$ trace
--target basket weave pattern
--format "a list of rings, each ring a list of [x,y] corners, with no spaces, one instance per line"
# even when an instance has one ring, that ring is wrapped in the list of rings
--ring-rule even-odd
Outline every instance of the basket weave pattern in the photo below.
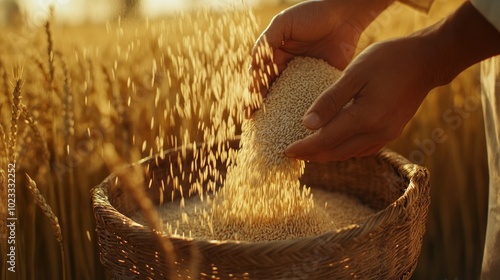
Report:
[[[129,218],[138,209],[132,198],[118,185],[114,185],[115,178],[113,174],[92,190],[92,198],[102,262],[113,279],[409,279],[415,269],[421,248],[430,196],[429,175],[426,169],[411,163],[399,155],[389,150],[383,150],[375,156],[350,160],[343,162],[319,163],[307,163],[305,172],[300,181],[312,188],[317,188],[351,194],[378,211],[361,224],[319,236],[289,240],[262,242],[208,241],[174,238],[164,234],[160,238],[147,227],[136,223]],[[145,189],[155,204],[160,203],[162,186],[161,181],[167,179],[171,162],[176,159],[180,149],[166,152],[162,157],[149,158],[137,163],[145,166],[146,182],[152,179],[152,185]],[[174,249],[168,256],[160,250],[159,241],[170,242]],[[184,149],[186,164],[194,160],[192,151]],[[219,163],[217,170],[224,175],[226,165]],[[164,193],[171,194],[173,187],[166,184]],[[180,183],[184,189],[189,189],[188,181]],[[180,175],[181,170],[172,170]]]

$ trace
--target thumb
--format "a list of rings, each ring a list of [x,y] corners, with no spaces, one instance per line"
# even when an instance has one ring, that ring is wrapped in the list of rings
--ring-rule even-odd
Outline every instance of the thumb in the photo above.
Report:
[[[332,120],[340,110],[342,110],[349,101],[362,89],[363,85],[354,81],[345,73],[332,85],[323,92],[320,95],[310,107],[302,119],[303,125],[310,129],[319,129]]]

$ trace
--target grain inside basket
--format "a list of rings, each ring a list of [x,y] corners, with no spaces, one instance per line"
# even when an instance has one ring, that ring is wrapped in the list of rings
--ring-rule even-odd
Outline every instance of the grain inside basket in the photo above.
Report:
[[[164,206],[161,211],[166,222],[166,229],[173,234],[205,239],[259,241],[289,239],[316,235],[360,222],[374,211],[352,198],[342,194],[316,190],[313,195],[310,188],[301,185],[299,179],[304,171],[304,162],[285,157],[284,150],[290,144],[312,133],[301,124],[301,118],[308,108],[321,92],[334,82],[342,73],[321,60],[301,57],[293,59],[271,87],[263,108],[255,113],[252,118],[244,122],[241,138],[241,147],[236,156],[235,163],[228,168],[224,186],[213,196],[204,197],[200,196],[181,200],[181,205],[174,203]]]

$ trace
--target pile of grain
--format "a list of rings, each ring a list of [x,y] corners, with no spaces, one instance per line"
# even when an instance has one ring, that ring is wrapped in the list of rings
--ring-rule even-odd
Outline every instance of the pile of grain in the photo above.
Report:
[[[304,170],[304,162],[285,157],[284,151],[287,146],[311,133],[301,124],[301,119],[308,108],[321,92],[334,82],[340,76],[340,72],[323,61],[311,58],[300,57],[292,60],[277,80],[273,83],[263,108],[255,112],[254,116],[243,124],[243,132],[241,138],[241,147],[236,160],[236,165],[231,167],[228,171],[224,187],[215,197],[212,209],[214,235],[215,239],[240,239],[252,241],[286,239],[319,234],[330,228],[329,219],[325,213],[314,207],[314,202],[309,189],[300,185],[299,178]]]
[[[166,231],[174,235],[205,240],[217,239],[218,240],[234,240],[247,241],[270,240],[287,239],[279,234],[274,227],[266,236],[258,236],[254,233],[263,231],[260,225],[252,230],[248,224],[248,232],[242,234],[242,225],[238,228],[234,226],[226,228],[215,228],[219,233],[219,239],[213,235],[212,230],[210,214],[211,210],[211,205],[201,200],[198,195],[186,200],[184,207],[180,208],[177,203],[168,203],[159,207],[158,210],[160,215],[164,221]],[[374,213],[374,210],[365,205],[361,204],[356,198],[340,193],[327,191],[319,189],[312,189],[311,196],[314,195],[313,203],[316,205],[317,213],[322,216],[325,230],[317,232],[321,233],[338,229],[361,223],[370,215]],[[141,224],[147,224],[146,219],[138,212],[131,218],[135,221]],[[307,227],[308,223],[298,225],[301,227]],[[231,230],[240,230],[236,232],[228,232]],[[292,228],[289,230],[297,230]]]
[[[313,133],[302,125],[301,118],[318,95],[336,80],[342,73],[321,60],[303,57],[293,59],[271,87],[263,108],[254,113],[252,118],[243,123],[243,132],[241,136],[241,147],[236,156],[235,164],[229,166],[224,185],[214,196],[190,198],[181,202],[181,207],[173,203],[165,206],[160,210],[166,222],[168,232],[184,236],[206,239],[258,241],[289,239],[316,235],[360,222],[374,211],[363,205],[353,198],[341,194],[317,190],[313,191],[318,197],[314,198],[310,188],[301,185],[299,178],[304,172],[304,162],[285,157],[284,150],[290,144]]]

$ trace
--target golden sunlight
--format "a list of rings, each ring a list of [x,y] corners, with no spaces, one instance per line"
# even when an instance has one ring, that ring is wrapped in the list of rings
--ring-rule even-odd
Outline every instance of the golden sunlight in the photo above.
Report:
[[[21,12],[27,15],[28,20],[31,24],[36,26],[45,21],[49,13],[49,7],[54,7],[57,21],[72,24],[80,24],[84,23],[105,21],[118,15],[129,5],[134,5],[142,15],[150,17],[156,17],[177,12],[204,7],[209,7],[215,9],[238,8],[252,6],[258,4],[260,0],[241,0],[237,1],[231,0],[144,0],[129,1],[121,0],[108,1],[87,0],[7,0],[12,7],[17,4]],[[7,4],[2,7],[5,11],[5,18],[9,15]]]

